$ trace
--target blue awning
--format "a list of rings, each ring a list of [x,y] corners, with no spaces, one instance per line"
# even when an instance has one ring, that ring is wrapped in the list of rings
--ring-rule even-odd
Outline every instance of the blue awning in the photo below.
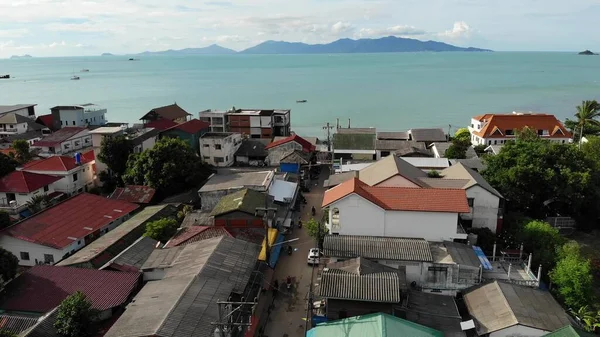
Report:
[[[484,270],[493,270],[493,268],[491,264],[484,253],[481,248],[477,246],[473,246],[472,248],[479,259]]]
[[[280,243],[284,241],[284,237],[283,234],[279,234],[275,243],[276,245],[273,246],[271,250],[269,265],[271,268],[275,268],[276,265],[280,255],[283,244]]]

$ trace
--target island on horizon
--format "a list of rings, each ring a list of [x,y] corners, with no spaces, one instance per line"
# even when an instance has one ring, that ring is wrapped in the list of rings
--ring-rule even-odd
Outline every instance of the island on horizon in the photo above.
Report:
[[[101,56],[115,56],[111,53],[102,53]]]
[[[589,50],[584,50],[586,51],[579,52],[578,55],[598,55],[598,54],[593,52]]]
[[[34,57],[28,54],[24,54],[26,55],[13,55],[9,58],[12,59],[20,59],[30,58]]]

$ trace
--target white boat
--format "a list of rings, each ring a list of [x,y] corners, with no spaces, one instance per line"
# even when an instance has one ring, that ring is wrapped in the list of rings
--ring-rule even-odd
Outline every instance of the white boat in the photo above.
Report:
[[[79,71],[81,72],[89,72],[89,69],[83,69],[81,70]]]
[[[71,80],[80,80],[80,77],[78,76],[73,75],[71,78]]]

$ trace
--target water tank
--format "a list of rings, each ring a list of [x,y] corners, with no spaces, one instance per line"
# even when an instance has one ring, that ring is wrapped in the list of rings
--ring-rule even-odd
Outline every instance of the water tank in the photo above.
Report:
[[[77,152],[76,154],[75,152],[74,158],[75,156],[75,161],[76,165],[80,165],[81,163],[81,153]]]

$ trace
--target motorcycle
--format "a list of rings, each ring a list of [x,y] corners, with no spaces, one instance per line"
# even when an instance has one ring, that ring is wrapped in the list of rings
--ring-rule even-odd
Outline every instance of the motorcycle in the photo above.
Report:
[[[315,216],[316,212],[316,210],[314,206],[312,208],[312,215]]]
[[[288,276],[286,280],[286,285],[288,290],[291,289],[292,284],[292,280],[290,276]]]
[[[298,222],[298,227],[299,229],[302,228],[302,222],[300,219]]]
[[[288,246],[288,255],[292,255],[293,250],[291,246]]]

